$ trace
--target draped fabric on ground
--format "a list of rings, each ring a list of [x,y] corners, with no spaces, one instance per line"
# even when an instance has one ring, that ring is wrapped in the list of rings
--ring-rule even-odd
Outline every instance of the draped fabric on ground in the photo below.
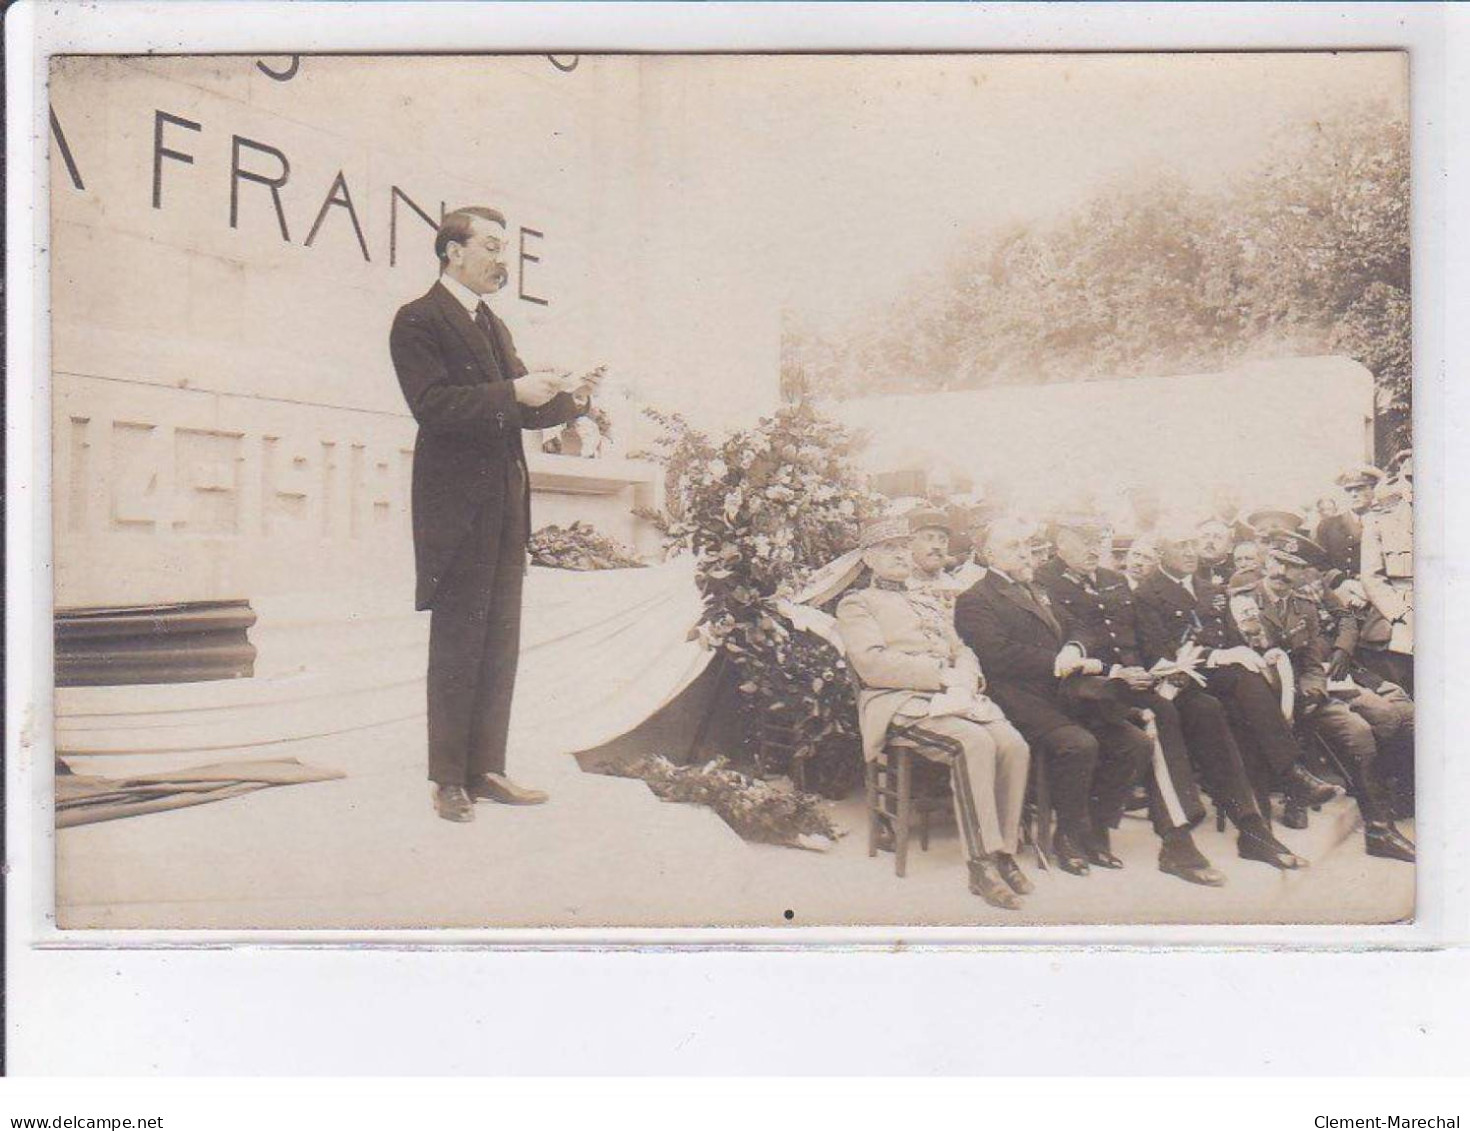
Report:
[[[198,805],[274,786],[326,781],[346,777],[343,771],[306,766],[294,759],[274,760],[211,765],[118,778],[81,774],[59,773],[56,779],[56,827],[61,828]]]
[[[702,602],[695,584],[693,558],[683,557],[655,567],[584,572],[532,568],[527,583],[521,658],[511,725],[512,758],[517,747],[569,753],[592,749],[628,732],[678,697],[706,667],[713,655],[689,635],[702,614]]]

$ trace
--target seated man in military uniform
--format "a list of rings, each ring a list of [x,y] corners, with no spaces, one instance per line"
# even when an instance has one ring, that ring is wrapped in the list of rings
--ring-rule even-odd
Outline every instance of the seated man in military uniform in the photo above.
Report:
[[[1146,666],[1175,659],[1186,646],[1198,652],[1206,690],[1226,707],[1239,749],[1246,760],[1263,818],[1270,815],[1270,789],[1280,784],[1291,802],[1317,806],[1337,795],[1336,789],[1312,775],[1303,764],[1303,752],[1282,716],[1279,696],[1266,681],[1264,658],[1248,645],[1230,615],[1228,593],[1196,576],[1198,561],[1192,529],[1173,529],[1159,537],[1160,566],[1135,593],[1141,660]]]
[[[1329,745],[1347,772],[1364,821],[1368,855],[1413,862],[1414,846],[1395,829],[1375,766],[1378,753],[1376,732],[1396,731],[1404,709],[1363,688],[1351,688],[1351,699],[1331,694],[1328,683],[1328,646],[1321,633],[1319,608],[1299,584],[1311,561],[1326,559],[1317,543],[1282,531],[1269,535],[1266,575],[1253,592],[1266,645],[1289,655],[1296,683],[1294,700],[1297,717]],[[1379,718],[1376,728],[1369,716]]]
[[[1103,526],[1094,516],[1070,514],[1051,523],[1058,557],[1038,571],[1037,580],[1043,585],[1068,638],[1076,642],[1086,656],[1102,661],[1115,701],[1096,704],[1092,710],[1147,709],[1154,716],[1162,762],[1156,757],[1150,781],[1150,815],[1161,840],[1160,869],[1196,883],[1222,883],[1224,878],[1210,867],[1190,841],[1189,830],[1206,815],[1195,782],[1192,763],[1198,765],[1213,796],[1239,830],[1239,855],[1287,870],[1303,862],[1272,836],[1261,813],[1222,704],[1185,673],[1157,675],[1143,667],[1133,592],[1122,575],[1098,566]]]
[[[955,603],[955,626],[962,640],[977,653],[989,676],[990,693],[1029,743],[1044,750],[1057,828],[1054,848],[1059,868],[1075,875],[1087,875],[1091,867],[1122,868],[1122,861],[1111,852],[1109,831],[1119,823],[1132,787],[1141,778],[1152,757],[1152,744],[1143,731],[1124,719],[1096,717],[1083,724],[1078,706],[1089,698],[1104,696],[1101,661],[1083,657],[1070,643],[1043,590],[1034,582],[1032,528],[1014,519],[1001,519],[987,528],[981,546],[988,572]]]
[[[858,709],[866,759],[880,758],[890,737],[897,732],[920,743],[920,753],[949,765],[956,815],[968,859],[970,890],[994,906],[1014,910],[1034,887],[1015,861],[1029,765],[1029,746],[984,692],[984,681],[976,655],[957,638],[947,605],[931,595],[908,588],[912,570],[909,523],[901,517],[870,523],[862,533],[863,560],[871,572],[871,586],[847,593],[838,604],[836,618],[847,661],[859,679]]]

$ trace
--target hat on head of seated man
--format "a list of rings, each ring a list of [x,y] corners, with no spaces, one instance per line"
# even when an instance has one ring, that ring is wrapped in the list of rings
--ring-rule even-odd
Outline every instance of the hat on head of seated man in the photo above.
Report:
[[[1263,541],[1270,556],[1291,565],[1303,567],[1321,568],[1327,561],[1326,551],[1311,538],[1291,531],[1272,530],[1263,537]]]

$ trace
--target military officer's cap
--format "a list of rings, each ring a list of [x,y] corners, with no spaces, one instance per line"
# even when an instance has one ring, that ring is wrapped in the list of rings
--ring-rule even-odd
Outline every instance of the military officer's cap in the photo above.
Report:
[[[1227,585],[1228,592],[1233,595],[1248,592],[1263,580],[1263,574],[1261,570],[1254,568],[1249,568],[1235,571],[1228,580]]]
[[[1273,530],[1299,531],[1303,525],[1304,517],[1300,511],[1283,508],[1263,508],[1250,513],[1245,520],[1261,536]]]
[[[1263,539],[1270,556],[1291,564],[1301,566],[1317,566],[1326,560],[1326,552],[1320,545],[1310,538],[1290,531],[1272,530]]]
[[[860,534],[860,548],[865,550],[881,544],[896,541],[906,541],[912,536],[908,522],[904,517],[886,517],[871,521],[864,525]]]
[[[1399,474],[1401,468],[1404,463],[1413,461],[1413,453],[1412,448],[1405,448],[1395,455],[1389,463],[1389,472],[1395,475]]]
[[[927,503],[916,507],[908,512],[906,516],[910,532],[916,533],[921,530],[931,528],[941,529],[948,533],[953,533],[950,519],[945,513]]]
[[[1336,477],[1335,484],[1344,490],[1356,487],[1377,487],[1385,477],[1383,472],[1374,466],[1365,464],[1345,471]]]

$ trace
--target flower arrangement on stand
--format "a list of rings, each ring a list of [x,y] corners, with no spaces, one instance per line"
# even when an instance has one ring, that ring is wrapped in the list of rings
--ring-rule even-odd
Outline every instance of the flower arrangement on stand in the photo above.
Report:
[[[795,590],[812,572],[855,547],[860,524],[882,505],[852,461],[858,442],[846,429],[805,402],[785,406],[756,425],[717,442],[678,417],[647,411],[665,430],[654,456],[667,467],[668,513],[653,517],[672,543],[697,554],[697,581],[704,600],[704,614],[694,632],[717,653],[740,696],[747,754],[757,774],[788,773],[799,787],[839,797],[853,785],[861,770],[860,745],[851,685],[843,660],[824,640],[793,628],[776,612],[775,602]]]

